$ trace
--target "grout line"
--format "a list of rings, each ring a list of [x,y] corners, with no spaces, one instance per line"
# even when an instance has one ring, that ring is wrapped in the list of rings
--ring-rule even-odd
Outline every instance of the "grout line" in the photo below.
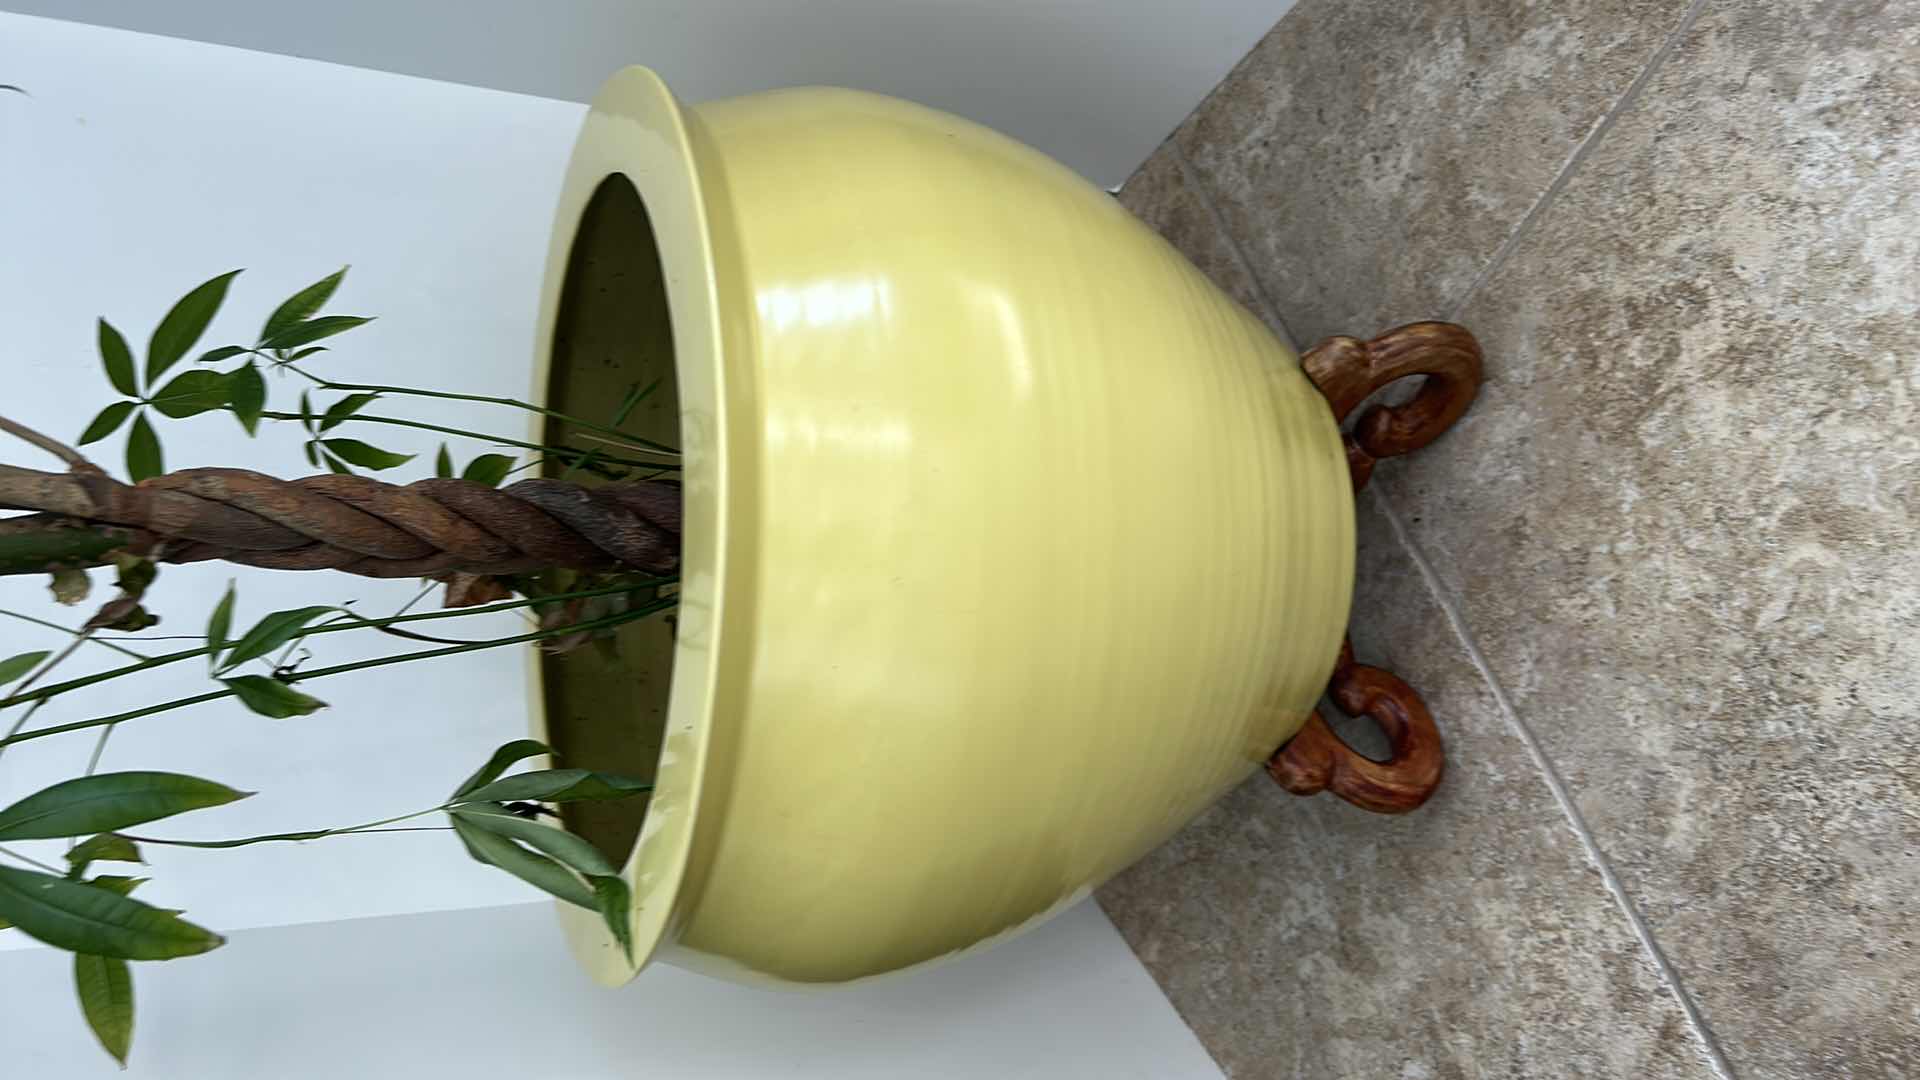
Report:
[[[1736,1080],[1736,1075],[1707,1022],[1643,916],[1620,881],[1538,737],[1520,715],[1507,692],[1469,632],[1461,612],[1445,590],[1430,562],[1414,543],[1402,519],[1383,492],[1374,487],[1370,492],[1403,549],[1407,552],[1477,672],[1486,683],[1504,719],[1526,749],[1612,899],[1625,916],[1639,942],[1652,961],[1659,979],[1672,991],[1688,1023],[1703,1046],[1714,1075],[1721,1080]]]
[[[1465,618],[1388,497],[1376,487],[1371,493],[1400,544],[1414,564],[1474,667],[1486,684],[1506,722],[1527,751],[1611,898],[1621,911],[1664,985],[1671,991],[1707,1057],[1710,1069],[1719,1080],[1735,1080],[1737,1075],[1709,1024],[1646,920],[1614,870],[1544,746],[1522,716],[1467,627]],[[1707,0],[1693,0],[1678,22],[1625,91],[1577,147],[1502,244],[1450,308],[1446,318],[1456,321],[1481,288],[1506,262],[1596,148],[1638,98],[1705,9]]]
[[[1179,144],[1177,131],[1166,141],[1184,182],[1200,201],[1218,233],[1242,271],[1248,278],[1268,324],[1294,352],[1299,353],[1298,342],[1278,311],[1262,280],[1243,248],[1229,228],[1207,185],[1187,157]]]
[[[1594,149],[1635,101],[1705,8],[1707,0],[1693,0],[1674,29],[1652,55],[1647,63],[1614,104],[1575,149],[1554,178],[1523,216],[1504,242],[1451,307],[1446,317],[1450,321],[1457,320],[1463,310],[1478,291],[1507,260],[1535,223],[1566,186]]]

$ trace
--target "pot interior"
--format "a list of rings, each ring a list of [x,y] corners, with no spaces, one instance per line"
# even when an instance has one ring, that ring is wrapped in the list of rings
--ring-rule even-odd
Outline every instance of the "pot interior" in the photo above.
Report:
[[[630,180],[616,173],[601,182],[583,213],[571,250],[557,311],[546,403],[557,412],[668,446],[681,446],[674,341],[661,259],[648,209]],[[671,685],[675,626],[672,611],[622,626],[610,643],[598,642],[541,659],[548,740],[563,767],[585,768],[651,779],[658,770]],[[563,821],[617,863],[625,863],[647,814],[647,799],[636,798],[563,804]],[[565,420],[548,419],[544,441],[549,445],[600,449],[611,458],[645,457],[591,437]],[[593,482],[588,472],[549,460],[544,475]],[[644,398],[629,406],[630,396],[643,392]]]

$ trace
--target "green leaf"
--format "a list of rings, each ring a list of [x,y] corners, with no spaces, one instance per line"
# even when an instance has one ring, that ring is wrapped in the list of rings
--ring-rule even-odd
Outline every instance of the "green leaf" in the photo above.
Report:
[[[98,322],[98,346],[107,376],[112,386],[123,395],[132,396],[138,394],[134,361],[129,347],[122,334],[102,317]]]
[[[206,630],[206,642],[209,649],[209,672],[217,669],[220,654],[228,644],[233,609],[236,598],[236,589],[232,579],[223,597],[210,614]]]
[[[254,712],[275,719],[280,719],[309,714],[325,707],[328,703],[299,692],[288,685],[268,676],[248,675],[219,680],[233,690],[240,701]]]
[[[203,353],[196,359],[195,363],[217,363],[248,352],[247,347],[235,345],[229,345],[216,348]]]
[[[311,318],[331,297],[341,282],[348,268],[344,268],[300,290],[279,305],[268,318],[260,334],[260,340],[265,343],[297,324]]]
[[[378,471],[392,468],[412,460],[415,455],[394,453],[377,448],[358,440],[344,438],[322,439],[322,445],[328,452],[351,464]]]
[[[325,466],[332,473],[342,475],[353,475],[352,469],[339,459],[330,455],[323,455]]]
[[[0,841],[70,837],[112,831],[201,808],[223,805],[253,794],[199,778],[169,772],[133,771],[98,774],[60,782],[26,797],[0,811]]]
[[[317,442],[309,441],[303,444],[303,451],[309,464],[314,467],[319,467],[320,463],[316,453]]]
[[[241,270],[234,270],[215,277],[194,288],[177,302],[162,320],[150,339],[147,354],[146,379],[150,387],[197,342],[223,302],[232,279]]]
[[[579,769],[550,769],[526,772],[488,783],[454,798],[455,803],[525,801],[558,802],[620,798],[652,790],[652,783],[634,778]]]
[[[146,882],[147,878],[112,875],[99,875],[88,880],[85,884],[110,891],[120,896],[127,896],[140,885]]]
[[[250,362],[243,367],[236,369],[227,376],[232,409],[237,420],[249,435],[254,435],[265,405],[267,392],[264,379],[254,363]]]
[[[303,426],[310,435],[317,434],[314,427],[314,416],[308,392],[303,390],[299,399],[301,419]]]
[[[132,401],[122,401],[111,404],[101,411],[89,424],[80,437],[79,444],[86,445],[107,437],[120,427],[133,412],[137,403]]]
[[[622,948],[627,960],[631,963],[633,956],[633,946],[631,922],[631,891],[625,880],[618,876],[597,876],[590,879],[600,911],[609,929]]]
[[[130,1047],[134,1016],[133,990],[129,968],[124,959],[77,953],[74,957],[76,991],[85,1019],[103,1048],[124,1067]]]
[[[295,351],[285,358],[289,362],[302,360],[312,355],[329,351],[328,347],[320,346],[312,346]]]
[[[126,448],[127,467],[130,478],[135,483],[161,474],[164,470],[162,451],[156,434],[143,410],[134,420]]]
[[[67,852],[65,857],[70,865],[69,877],[77,877],[94,861],[110,861],[144,863],[141,853],[133,841],[116,833],[100,833],[77,845]]]
[[[442,443],[436,457],[435,472],[436,478],[452,478],[454,474],[453,463],[447,445]]]
[[[340,609],[322,605],[274,612],[262,618],[235,643],[232,650],[217,670],[226,671],[248,661],[268,654],[300,635],[307,625],[324,616]]]
[[[657,377],[643,388],[637,382],[631,386],[627,395],[616,411],[610,422],[611,426],[618,427],[624,423],[635,407],[652,394],[662,383],[664,376]]]
[[[482,454],[469,463],[461,475],[461,479],[483,484],[490,487],[497,487],[513,468],[514,459],[508,455],[496,454]]]
[[[488,804],[458,807],[451,812],[453,816],[487,832],[520,842],[545,854],[571,869],[587,877],[612,875],[618,872],[600,851],[587,841],[562,829],[521,817]]]
[[[485,831],[472,822],[450,814],[452,826],[475,858],[482,862],[499,868],[558,898],[591,910],[597,910],[598,905],[592,889],[560,864],[545,856],[528,850],[499,835]]]
[[[197,369],[187,371],[171,380],[167,385],[152,395],[151,404],[164,415],[175,419],[188,417],[227,405],[231,395],[228,376],[218,372]]]
[[[319,424],[319,431],[328,431],[342,422],[369,403],[377,399],[380,395],[373,393],[359,393],[351,395],[336,402],[325,411]]]
[[[291,349],[339,334],[372,321],[370,317],[344,316],[321,316],[291,326],[263,342],[262,347],[272,349]]]
[[[0,661],[0,685],[5,685],[24,677],[42,662],[51,654],[48,650],[18,654]]]
[[[455,790],[450,798],[457,798],[499,778],[509,766],[530,757],[553,753],[547,744],[531,739],[519,739],[504,744],[495,751],[486,763]]]
[[[37,940],[69,951],[132,960],[163,960],[205,953],[225,943],[221,936],[163,910],[106,889],[37,872],[0,865],[0,916]]]

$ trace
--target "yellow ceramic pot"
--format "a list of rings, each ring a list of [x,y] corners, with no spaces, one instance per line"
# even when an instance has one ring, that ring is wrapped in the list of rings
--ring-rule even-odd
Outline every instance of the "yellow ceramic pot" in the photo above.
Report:
[[[634,960],[626,959],[591,913],[562,909],[574,950],[600,979],[620,982],[654,957],[728,977],[792,983],[838,982],[903,969],[1009,935],[1084,897],[1259,767],[1305,721],[1330,676],[1347,619],[1354,560],[1353,501],[1339,430],[1291,351],[1111,197],[1032,149],[964,120],[902,101],[842,90],[796,89],[685,108],[648,70],[617,75],[594,103],[565,179],[541,309],[539,387],[570,410],[621,404],[601,372],[673,374],[676,405],[641,412],[682,445],[687,486],[682,599],[676,636],[653,642],[671,662],[671,704],[649,721],[638,702],[667,672],[603,666],[571,689],[551,662],[537,712],[547,730],[584,719],[641,747],[658,783],[627,866],[636,904]]]

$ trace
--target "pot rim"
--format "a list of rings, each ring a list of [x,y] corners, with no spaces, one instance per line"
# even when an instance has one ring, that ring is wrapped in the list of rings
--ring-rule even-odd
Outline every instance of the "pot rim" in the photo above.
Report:
[[[741,391],[727,376],[725,337],[710,215],[695,148],[699,135],[665,83],[651,70],[634,65],[605,82],[590,107],[571,155],[557,206],[541,293],[535,345],[533,400],[544,404],[548,395],[555,328],[573,246],[584,212],[603,182],[621,175],[632,183],[650,217],[665,282],[680,406],[683,506],[680,603],[666,723],[653,794],[623,875],[631,888],[632,953],[629,959],[597,913],[557,903],[570,951],[597,982],[623,984],[644,968],[673,934],[694,865],[695,825],[703,799],[709,799],[714,716],[721,713],[723,644],[732,623],[724,596],[747,562],[726,555],[741,530],[735,495],[744,489],[737,472],[751,457],[739,444],[730,403]],[[538,651],[529,649],[532,730],[538,738],[547,737],[544,676]]]

